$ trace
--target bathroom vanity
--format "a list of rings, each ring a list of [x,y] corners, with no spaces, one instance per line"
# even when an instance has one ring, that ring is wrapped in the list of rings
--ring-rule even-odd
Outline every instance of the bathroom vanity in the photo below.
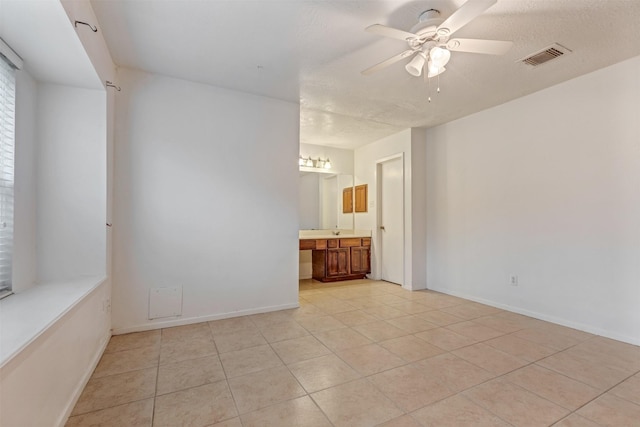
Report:
[[[312,250],[312,278],[319,281],[328,282],[357,279],[363,279],[370,271],[370,259],[371,237],[370,231],[354,230],[300,230],[299,250]]]

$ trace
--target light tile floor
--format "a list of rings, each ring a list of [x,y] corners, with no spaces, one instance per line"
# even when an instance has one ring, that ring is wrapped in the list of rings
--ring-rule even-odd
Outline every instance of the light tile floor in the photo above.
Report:
[[[640,426],[640,347],[600,337],[432,291],[409,292],[389,283],[365,280],[327,285],[308,280],[300,283],[300,308],[113,337],[73,411],[66,426],[214,426],[218,427],[403,426]]]

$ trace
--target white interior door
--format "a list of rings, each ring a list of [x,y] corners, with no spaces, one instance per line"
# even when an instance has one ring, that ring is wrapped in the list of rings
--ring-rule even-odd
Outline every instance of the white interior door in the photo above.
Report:
[[[403,157],[397,157],[383,162],[378,165],[379,205],[379,216],[378,220],[381,261],[381,279],[387,281],[401,285],[404,281],[404,193]]]

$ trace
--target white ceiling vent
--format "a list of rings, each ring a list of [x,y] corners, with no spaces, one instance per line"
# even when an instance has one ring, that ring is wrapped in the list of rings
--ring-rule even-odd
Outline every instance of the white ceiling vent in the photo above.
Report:
[[[518,61],[535,67],[550,61],[564,55],[572,52],[571,50],[557,43],[552,45],[526,57]]]

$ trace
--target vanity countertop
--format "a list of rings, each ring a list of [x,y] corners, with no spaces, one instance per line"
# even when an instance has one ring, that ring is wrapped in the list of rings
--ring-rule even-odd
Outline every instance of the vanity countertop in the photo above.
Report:
[[[371,237],[371,230],[361,230],[329,229],[323,230],[299,230],[299,239],[324,239],[347,238],[354,238]]]

